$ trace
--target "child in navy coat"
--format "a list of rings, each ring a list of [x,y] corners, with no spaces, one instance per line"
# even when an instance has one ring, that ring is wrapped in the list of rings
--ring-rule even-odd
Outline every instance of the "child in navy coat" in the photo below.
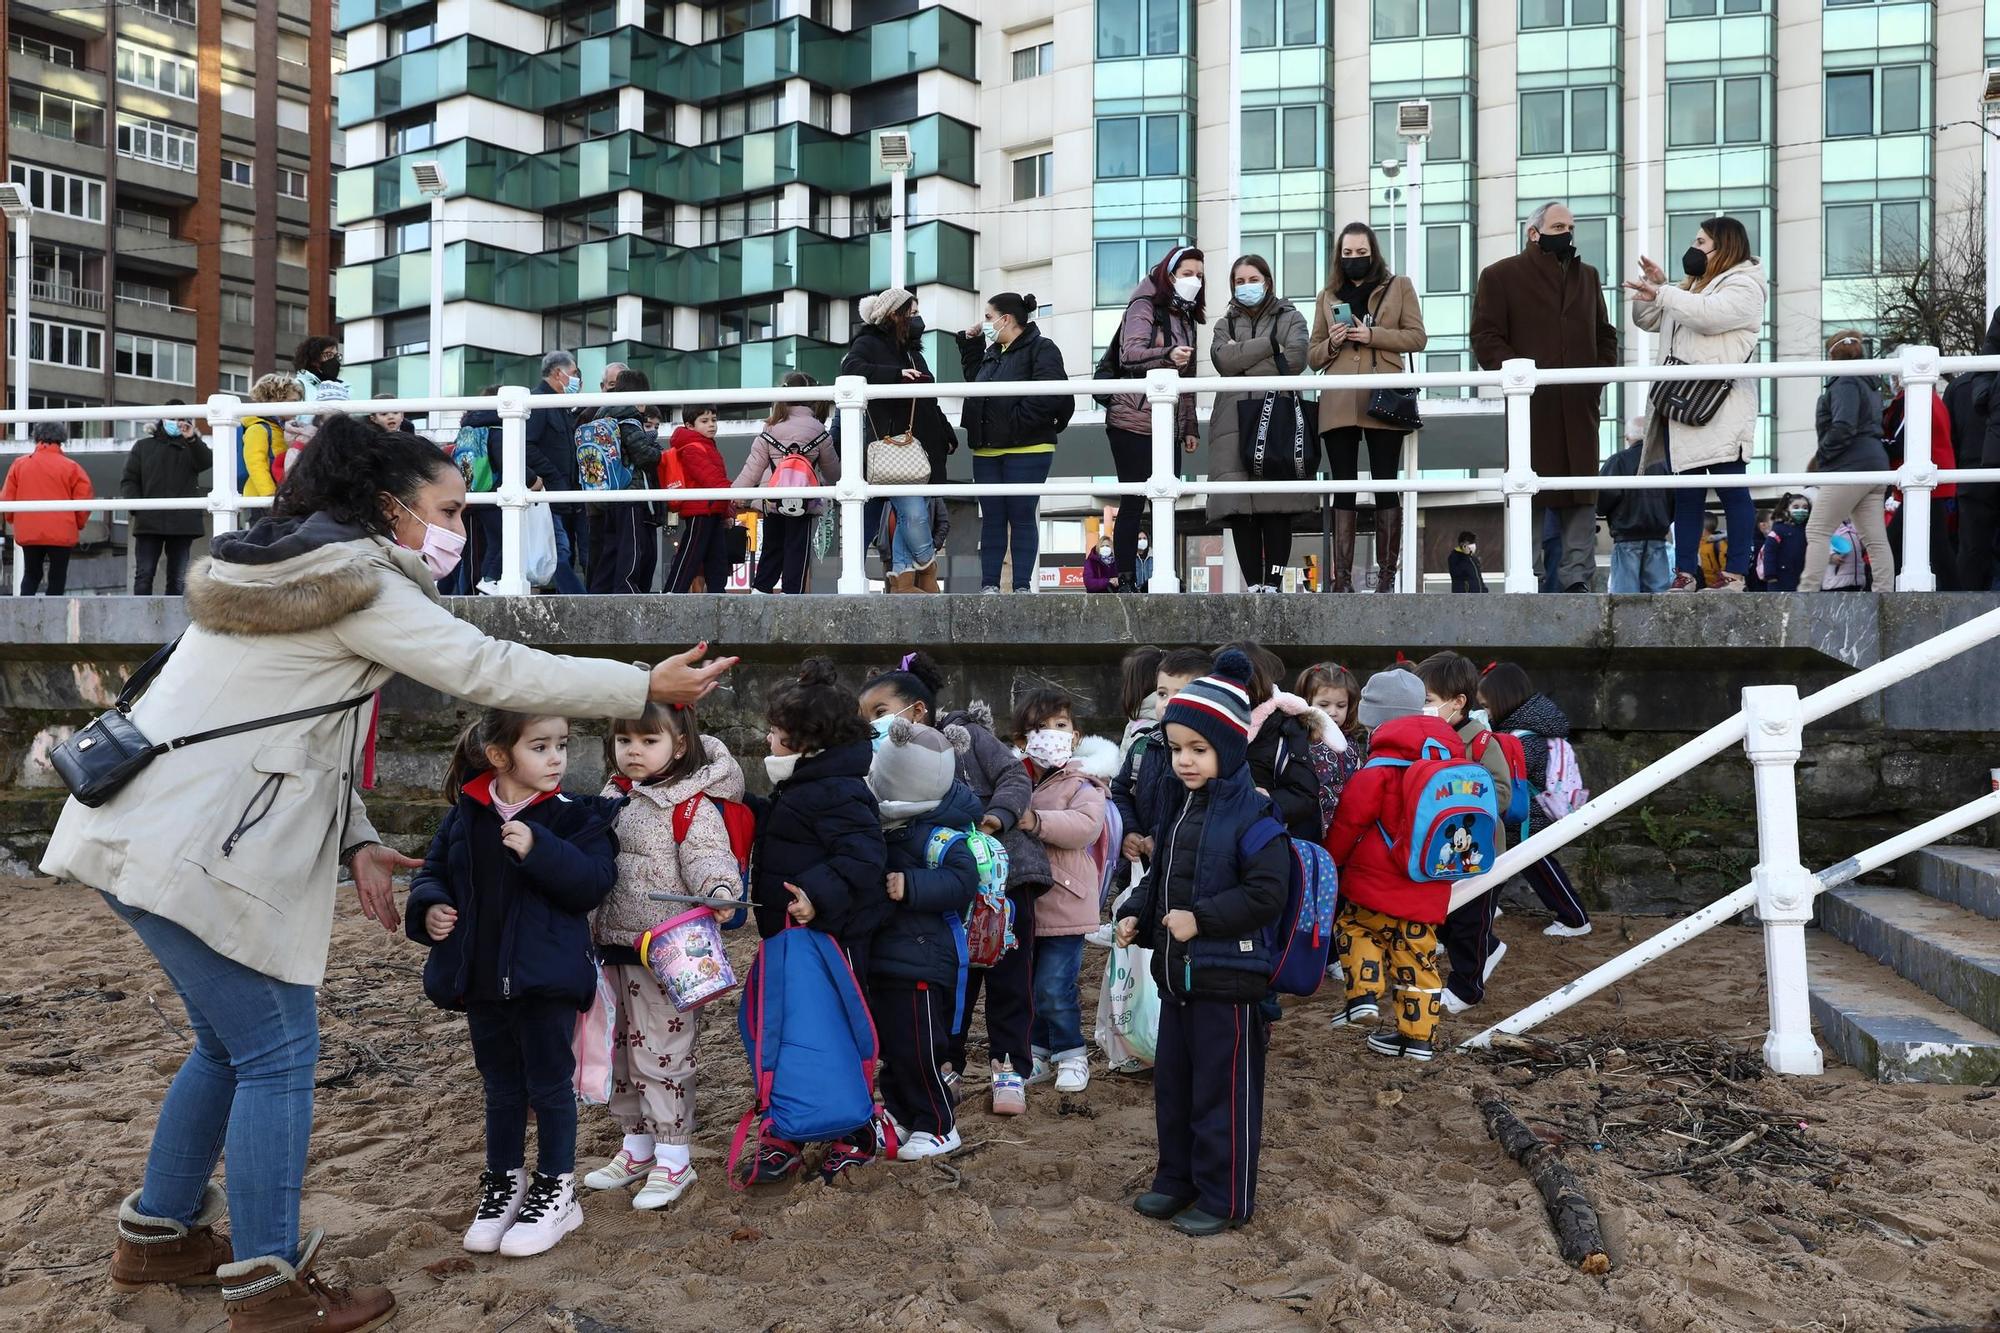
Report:
[[[1121,914],[1116,938],[1121,946],[1137,942],[1154,950],[1152,968],[1161,997],[1154,1081],[1159,1154],[1152,1189],[1135,1200],[1135,1209],[1192,1236],[1211,1236],[1248,1221],[1254,1205],[1269,1024],[1258,1008],[1269,989],[1271,962],[1267,932],[1285,909],[1291,870],[1289,841],[1271,837],[1250,855],[1241,850],[1244,836],[1258,821],[1277,819],[1272,802],[1252,784],[1247,765],[1253,668],[1247,656],[1232,648],[1219,655],[1213,674],[1193,682],[1167,705],[1162,720],[1178,788],[1155,814],[1156,848],[1150,868]]]
[[[610,893],[616,878],[618,800],[568,795],[559,790],[567,765],[568,721],[489,710],[461,735],[448,775],[446,796],[453,801],[406,901],[406,933],[432,950],[424,968],[424,992],[439,1007],[466,1012],[476,1065],[485,1089],[486,1172],[481,1177],[481,1201],[463,1243],[468,1251],[518,1257],[543,1253],[583,1222],[573,1178],[577,1125],[572,1041],[578,1014],[595,999],[598,973],[589,915]],[[524,1166],[527,1113],[532,1106],[538,1125],[538,1161],[532,1181]]]
[[[880,803],[887,854],[886,894],[892,907],[871,945],[868,999],[881,1050],[880,1095],[899,1133],[898,1161],[920,1160],[957,1151],[961,1145],[951,1097],[939,1070],[962,1013],[968,960],[964,928],[980,884],[980,866],[969,839],[981,812],[980,803],[955,775],[960,750],[971,745],[969,733],[955,726],[942,732],[897,718],[880,737],[868,779]]]

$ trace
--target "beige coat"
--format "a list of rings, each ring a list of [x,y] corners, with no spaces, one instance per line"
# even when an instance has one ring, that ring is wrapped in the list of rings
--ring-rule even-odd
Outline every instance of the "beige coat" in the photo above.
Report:
[[[665,786],[633,786],[618,822],[617,884],[592,916],[593,938],[600,944],[633,947],[636,936],[689,909],[689,905],[652,901],[648,893],[740,898],[744,887],[722,815],[710,797],[741,802],[745,789],[742,770],[720,739],[702,735],[706,764],[692,776]],[[682,802],[703,796],[693,814],[685,843],[673,839],[674,811]],[[617,783],[607,783],[603,795],[614,797],[624,793]]]
[[[154,741],[342,700],[378,690],[397,674],[482,706],[579,716],[638,716],[648,697],[648,673],[628,664],[557,656],[489,637],[446,611],[418,554],[315,514],[277,546],[284,558],[257,563],[216,560],[189,575],[186,603],[193,627],[132,712],[135,724]],[[40,867],[44,873],[75,880],[184,927],[220,954],[282,982],[318,986],[324,974],[341,852],[378,839],[354,783],[367,731],[368,706],[205,743],[159,757],[107,804],[95,810],[67,802]],[[261,524],[239,548],[292,521]]]
[[[1214,326],[1210,355],[1218,376],[1266,376],[1280,374],[1273,344],[1282,348],[1288,372],[1304,374],[1307,339],[1306,320],[1293,304],[1274,297],[1259,316],[1251,318],[1232,303]],[[1243,462],[1238,404],[1247,398],[1243,393],[1217,393],[1210,418],[1209,480],[1244,481],[1250,479]],[[1276,494],[1257,495],[1227,494],[1206,497],[1206,515],[1213,521],[1249,514],[1314,512],[1319,506],[1318,496]]]
[[[1406,369],[1405,356],[1421,351],[1428,343],[1419,300],[1409,277],[1397,276],[1373,289],[1368,310],[1376,318],[1369,345],[1345,342],[1337,347],[1331,344],[1332,312],[1340,297],[1333,290],[1322,290],[1317,300],[1307,364],[1331,377],[1372,373],[1395,373]],[[1358,426],[1373,429],[1396,429],[1365,414],[1369,390],[1322,389],[1319,400],[1319,426],[1320,432]]]
[[[1654,301],[1634,300],[1633,317],[1640,328],[1661,334],[1660,352],[1692,365],[1742,364],[1754,357],[1769,293],[1761,264],[1753,258],[1726,271],[1700,292],[1664,285]],[[1641,458],[1641,471],[1670,453],[1672,471],[1682,473],[1719,464],[1748,461],[1754,445],[1758,410],[1758,381],[1737,380],[1705,427],[1686,426],[1649,413],[1646,445]]]

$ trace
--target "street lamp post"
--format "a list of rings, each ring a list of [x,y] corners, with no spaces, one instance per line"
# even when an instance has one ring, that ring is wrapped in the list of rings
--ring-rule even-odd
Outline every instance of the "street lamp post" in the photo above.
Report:
[[[1989,318],[2000,305],[2000,232],[2000,67],[1987,68],[1981,107],[1984,133],[1985,195],[1985,313]]]
[[[905,236],[906,178],[914,162],[908,133],[898,131],[880,133],[877,143],[879,168],[889,177],[891,191],[890,254],[888,287],[903,287],[905,282],[906,240]]]
[[[28,409],[31,270],[30,214],[32,209],[25,191],[20,185],[9,183],[0,186],[0,211],[10,223],[14,238],[16,305],[14,407],[20,412]],[[27,422],[16,422],[15,434],[17,439],[25,441],[29,434]]]
[[[428,160],[411,163],[412,176],[420,193],[430,200],[429,241],[430,254],[429,369],[428,390],[431,397],[440,397],[443,393],[443,355],[444,259],[442,229],[444,195],[450,187],[438,161]]]
[[[1401,101],[1397,106],[1398,134],[1406,143],[1405,227],[1406,241],[1405,271],[1420,299],[1425,287],[1423,270],[1425,253],[1419,238],[1422,228],[1422,170],[1423,148],[1433,131],[1432,107],[1428,100]]]

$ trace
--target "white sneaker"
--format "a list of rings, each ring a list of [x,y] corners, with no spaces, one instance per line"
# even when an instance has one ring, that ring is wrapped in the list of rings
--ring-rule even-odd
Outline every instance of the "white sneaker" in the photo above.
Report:
[[[1447,1013],[1456,1015],[1464,1012],[1473,1006],[1448,988],[1441,992],[1440,998],[1442,1007]]]
[[[1482,973],[1482,983],[1489,981],[1500,962],[1507,952],[1508,946],[1505,941],[1497,942],[1485,963]]]
[[[677,1201],[698,1178],[691,1163],[677,1171],[662,1164],[647,1174],[644,1185],[634,1196],[632,1205],[635,1210],[652,1210],[664,1208]]]
[[[1106,923],[1084,936],[1084,942],[1088,945],[1105,948],[1116,947],[1115,926],[1110,923]]]
[[[487,1172],[481,1175],[482,1197],[474,1218],[463,1239],[463,1248],[472,1253],[492,1253],[498,1251],[505,1235],[515,1222],[529,1189],[529,1175],[525,1168],[517,1168],[509,1173]]]
[[[654,1168],[654,1159],[637,1160],[627,1149],[621,1148],[617,1155],[605,1166],[584,1177],[583,1185],[593,1190],[619,1189],[646,1178]]]
[[[1592,924],[1587,922],[1579,927],[1570,927],[1558,921],[1550,924],[1543,932],[1544,936],[1557,937],[1579,937],[1586,936],[1592,933]]]
[[[500,595],[500,586],[497,580],[482,580],[476,584],[476,592],[482,595],[496,596]]]
[[[1032,1057],[1031,1069],[1024,1082],[1025,1086],[1033,1086],[1048,1082],[1057,1076],[1057,1068],[1054,1062],[1042,1055],[1037,1054]]]
[[[1329,963],[1326,972],[1326,977],[1329,982],[1344,986],[1346,974],[1340,961],[1336,960]]]
[[[901,1142],[894,1160],[900,1162],[920,1161],[931,1158],[947,1156],[962,1148],[962,1139],[956,1127],[942,1137],[921,1130],[910,1135]]]
[[[583,1225],[583,1215],[575,1194],[574,1174],[551,1176],[535,1173],[517,1217],[500,1242],[499,1251],[505,1257],[526,1257],[541,1254],[553,1248],[563,1236]]]
[[[1057,1062],[1056,1091],[1063,1093],[1079,1093],[1086,1090],[1090,1080],[1090,1075],[1087,1054],[1075,1053],[1064,1057]]]

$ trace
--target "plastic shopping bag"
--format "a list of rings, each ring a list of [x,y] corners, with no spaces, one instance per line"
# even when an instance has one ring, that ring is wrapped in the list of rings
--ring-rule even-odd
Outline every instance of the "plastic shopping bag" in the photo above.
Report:
[[[599,1105],[608,1104],[613,1090],[613,1054],[616,1031],[616,998],[611,980],[600,966],[598,970],[595,998],[590,1008],[578,1016],[573,1036],[574,1072],[574,1091],[582,1102]]]
[[[1159,1020],[1159,996],[1151,971],[1152,950],[1134,946],[1110,949],[1096,1017],[1095,1039],[1113,1072],[1131,1072],[1151,1066],[1155,1058]]]
[[[525,509],[522,520],[522,552],[524,575],[527,583],[534,587],[549,586],[554,580],[558,560],[553,515],[550,505],[532,504]]]

